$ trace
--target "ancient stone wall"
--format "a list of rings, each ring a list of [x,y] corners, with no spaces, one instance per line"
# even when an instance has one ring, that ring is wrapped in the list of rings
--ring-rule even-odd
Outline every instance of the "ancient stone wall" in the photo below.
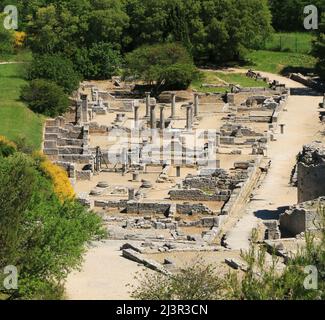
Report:
[[[280,216],[280,228],[283,235],[288,236],[295,236],[307,231],[310,232],[315,232],[320,229],[321,223],[321,209],[325,204],[325,198],[322,197],[315,200],[302,203],[292,207]]]
[[[297,175],[298,197],[298,203],[303,202],[315,199],[321,196],[325,196],[325,147],[322,143],[315,142],[309,145],[305,145],[302,152],[298,155]]]

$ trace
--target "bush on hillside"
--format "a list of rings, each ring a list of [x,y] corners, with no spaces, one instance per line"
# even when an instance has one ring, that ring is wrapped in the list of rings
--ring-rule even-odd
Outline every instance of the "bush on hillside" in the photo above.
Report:
[[[17,149],[17,147],[14,142],[9,141],[6,137],[2,136],[0,136],[0,157],[7,157],[15,153]]]
[[[65,58],[58,54],[45,54],[43,55],[35,55],[31,64],[28,71],[28,80],[43,79],[51,81],[62,87],[66,94],[71,94],[73,91],[78,89],[81,78],[79,74],[74,70],[74,65],[69,59]]]
[[[189,85],[195,78],[197,74],[197,70],[193,62],[192,58],[184,47],[177,43],[167,43],[165,44],[161,44],[149,46],[144,46],[135,50],[126,56],[126,61],[127,67],[125,72],[125,76],[131,76],[155,87],[155,95],[166,89],[172,90],[187,89]]]
[[[76,65],[76,67],[80,74],[82,74],[84,78],[89,79],[102,79],[102,80],[111,78],[113,76],[118,74],[122,63],[122,59],[119,51],[113,49],[111,45],[106,43],[96,43],[90,48],[82,48],[77,50],[74,60]]]
[[[4,266],[13,265],[17,267],[19,274],[19,284],[17,290],[7,290],[2,287],[3,283],[2,279],[3,273],[0,273],[0,296],[2,292],[12,299],[58,299],[63,297],[63,283],[70,272],[80,266],[85,249],[85,245],[88,241],[95,240],[105,235],[101,223],[101,219],[95,214],[87,210],[80,204],[72,200],[61,201],[56,194],[52,179],[43,171],[39,156],[32,157],[17,152],[12,156],[0,159],[0,270],[3,270]]]
[[[30,109],[35,112],[51,117],[55,117],[66,112],[69,105],[69,99],[68,97],[62,88],[53,82],[41,79],[37,79],[35,80],[31,80],[29,84],[23,87],[21,93],[21,99],[26,102]]]

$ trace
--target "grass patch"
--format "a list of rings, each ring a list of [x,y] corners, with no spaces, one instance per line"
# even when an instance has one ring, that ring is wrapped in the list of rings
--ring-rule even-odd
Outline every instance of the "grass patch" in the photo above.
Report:
[[[230,84],[239,85],[243,87],[268,87],[268,84],[261,80],[256,80],[248,77],[244,74],[238,73],[223,73],[217,72],[217,76],[224,81]]]
[[[296,53],[309,54],[312,49],[312,43],[315,38],[314,34],[310,32],[304,32],[302,33],[274,33],[265,43],[265,50],[274,51],[291,52]]]
[[[20,137],[25,137],[27,143],[39,149],[42,141],[42,130],[44,118],[41,116],[37,115],[28,109],[26,105],[19,101],[20,92],[20,88],[26,83],[22,76],[24,76],[25,64],[18,63],[16,64],[0,65],[0,88],[1,86],[0,95],[0,135],[3,135],[12,140],[14,140]],[[13,56],[11,61],[15,61]]]
[[[19,51],[14,55],[8,55],[0,54],[0,62],[30,62],[32,59],[32,52],[29,50],[25,49]]]
[[[247,56],[247,61],[248,61],[245,65],[246,68],[252,68],[255,70],[268,72],[272,73],[283,74],[291,72],[299,72],[304,73],[313,72],[316,63],[316,59],[309,55],[299,53],[281,52],[268,51],[262,50],[250,52]]]
[[[192,82],[192,88],[198,91],[206,93],[224,93],[230,90],[229,86],[227,84],[239,85],[243,87],[268,87],[268,84],[260,80],[256,80],[249,78],[244,74],[238,73],[227,73],[211,71],[202,71],[200,79]],[[202,87],[203,84],[220,85],[220,87]]]

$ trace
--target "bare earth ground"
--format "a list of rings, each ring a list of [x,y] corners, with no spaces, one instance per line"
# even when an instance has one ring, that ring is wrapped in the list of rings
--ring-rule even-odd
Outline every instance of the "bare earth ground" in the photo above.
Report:
[[[134,277],[137,272],[143,271],[144,267],[136,264],[136,263],[121,257],[120,248],[126,241],[111,240],[100,243],[96,243],[96,247],[90,249],[85,256],[81,272],[74,272],[68,276],[66,287],[66,293],[67,299],[78,300],[109,300],[130,299],[128,284],[136,284]],[[132,241],[127,241],[131,243]]]
[[[283,113],[280,123],[286,124],[284,135],[277,134],[277,141],[270,144],[268,155],[273,162],[269,173],[259,189],[255,193],[253,201],[247,206],[247,212],[228,235],[227,242],[233,250],[247,249],[249,245],[249,238],[252,228],[257,224],[258,220],[256,216],[269,219],[279,207],[293,204],[297,202],[296,189],[289,186],[290,173],[295,163],[295,157],[301,149],[303,144],[308,143],[318,138],[321,125],[318,118],[317,108],[322,97],[312,96],[290,96],[287,107],[288,111]],[[66,290],[67,298],[79,300],[86,299],[108,300],[121,299],[130,299],[129,289],[126,284],[136,284],[134,276],[137,272],[141,272],[143,268],[135,263],[121,257],[120,247],[125,241],[109,241],[99,243],[95,248],[91,248],[85,256],[85,260],[81,271],[72,273],[67,279]],[[266,73],[261,73],[273,80],[278,80],[292,88],[303,88],[303,86],[293,81],[283,77]],[[232,70],[236,73],[240,70]]]

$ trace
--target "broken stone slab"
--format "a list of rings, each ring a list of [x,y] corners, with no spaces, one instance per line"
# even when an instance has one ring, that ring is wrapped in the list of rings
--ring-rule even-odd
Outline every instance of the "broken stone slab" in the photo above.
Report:
[[[226,258],[225,261],[226,264],[232,268],[236,270],[240,270],[244,271],[248,269],[247,268],[244,263],[241,262],[234,258]]]
[[[103,190],[98,189],[94,189],[90,191],[90,195],[93,196],[98,196],[102,195],[103,191]]]
[[[176,264],[175,261],[169,258],[165,258],[164,261],[164,263],[162,264],[167,265],[175,265]]]
[[[105,181],[100,181],[99,183],[98,181],[97,187],[100,188],[105,188],[109,187],[109,183]]]

